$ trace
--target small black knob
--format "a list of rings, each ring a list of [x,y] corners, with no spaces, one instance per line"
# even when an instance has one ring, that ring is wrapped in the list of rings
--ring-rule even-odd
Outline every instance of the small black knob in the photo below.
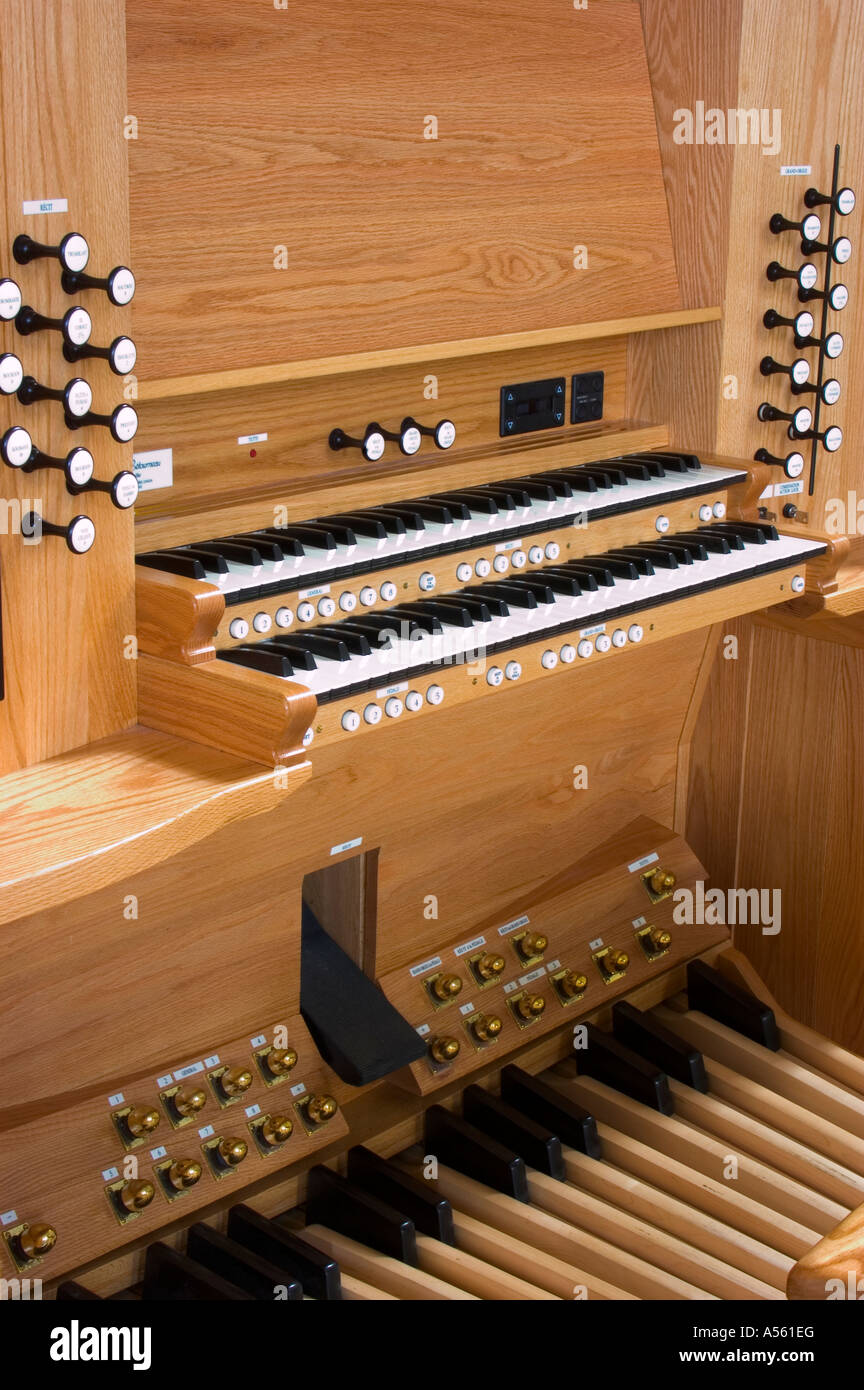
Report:
[[[397,442],[403,455],[412,456],[419,451],[422,441],[420,430],[411,422],[403,421],[402,425],[398,431],[391,431],[379,426],[380,432],[385,439]]]
[[[803,455],[799,452],[792,452],[783,458],[772,454],[764,448],[760,448],[753,456],[756,461],[783,468],[785,474],[791,478],[799,478],[804,471],[805,463]]]
[[[825,450],[832,453],[838,450],[843,442],[843,430],[838,426],[832,426],[823,431],[817,431],[810,429],[803,431],[794,437],[801,439],[819,440]]]
[[[92,329],[92,322],[87,311],[78,306],[71,308],[59,319],[49,318],[38,313],[30,306],[24,305],[15,318],[16,327],[19,333],[26,336],[38,331],[53,329],[61,332],[65,342],[73,346],[81,346],[89,340]]]
[[[852,253],[852,244],[848,237],[838,237],[831,245],[811,239],[804,238],[801,243],[802,253],[807,256],[830,252],[831,257],[836,264],[844,264],[849,261]]]
[[[128,470],[122,470],[110,481],[101,481],[94,479],[68,488],[74,496],[86,492],[102,492],[110,494],[115,507],[125,510],[133,506],[137,499],[139,491],[139,485],[134,474]]]
[[[38,382],[30,375],[23,377],[18,390],[18,399],[22,404],[31,405],[43,400],[55,400],[63,404],[66,412],[75,417],[81,417],[89,411],[92,405],[92,391],[89,385],[83,378],[77,377],[70,379],[62,389],[52,389]]]
[[[120,404],[114,408],[110,415],[97,414],[91,411],[79,418],[66,414],[66,424],[68,428],[73,429],[91,426],[100,426],[108,428],[116,442],[127,443],[134,437],[138,428],[138,416],[133,407],[127,404]]]
[[[36,241],[26,234],[17,235],[13,243],[13,255],[17,263],[26,264],[36,259],[47,257],[57,258],[64,270],[79,272],[84,270],[89,259],[89,247],[85,238],[80,234],[74,232],[66,234],[57,245],[47,245]]]
[[[74,295],[83,289],[103,289],[112,303],[121,307],[127,305],[134,296],[136,284],[133,272],[127,266],[117,265],[104,277],[96,277],[80,271],[64,270],[61,276],[61,286],[67,294]]]
[[[822,205],[833,205],[834,209],[843,216],[848,215],[854,209],[856,200],[855,194],[851,188],[847,187],[841,188],[835,195],[822,193],[814,187],[809,187],[804,194],[804,203],[809,209]]]
[[[840,356],[844,348],[844,339],[840,333],[834,332],[829,334],[824,338],[811,336],[802,338],[796,335],[795,340],[796,348],[818,347],[823,349],[826,356],[833,360]]]
[[[812,412],[809,407],[803,406],[791,412],[784,411],[771,405],[767,402],[762,402],[758,408],[757,413],[759,420],[763,422],[791,421],[797,433],[808,430],[812,424]]]
[[[782,515],[788,519],[793,520],[798,516],[798,508],[793,502],[787,502],[782,509]]]
[[[22,468],[27,464],[33,449],[32,439],[27,430],[19,426],[12,426],[5,432],[0,440],[0,456],[7,465],[14,468]]]
[[[829,306],[834,310],[840,312],[847,306],[849,295],[847,285],[837,282],[827,293],[823,290],[799,288],[798,297],[800,302],[804,303],[814,300],[823,300],[827,298]]]
[[[22,305],[22,296],[20,288],[15,281],[7,277],[2,277],[0,281],[0,320],[9,321],[15,319]]]
[[[28,461],[23,467],[22,471],[28,473],[43,469],[56,469],[64,472],[67,490],[71,493],[91,479],[94,471],[94,460],[90,451],[82,447],[74,447],[63,457],[49,456],[34,446]]]
[[[85,554],[91,547],[95,539],[95,528],[91,519],[85,515],[77,515],[66,525],[57,525],[46,521],[34,510],[21,519],[22,533],[29,538],[40,538],[46,535],[63,537],[70,551],[75,554]]]
[[[811,289],[818,282],[818,271],[816,266],[809,262],[804,264],[797,270],[787,269],[775,260],[766,267],[766,277],[773,282],[786,278],[795,279],[803,290]]]
[[[769,224],[770,231],[775,234],[779,234],[785,231],[793,231],[808,239],[817,238],[821,232],[821,219],[813,213],[806,215],[801,221],[796,221],[785,218],[781,213],[775,213],[771,218]]]
[[[763,316],[763,325],[770,330],[784,326],[793,328],[798,337],[805,337],[812,332],[814,325],[813,314],[806,310],[802,310],[793,318],[785,317],[773,309],[768,309]]]
[[[799,358],[787,365],[779,363],[768,354],[760,361],[760,370],[763,375],[782,374],[788,375],[795,384],[802,385],[808,381],[810,373],[810,364],[805,358]]]
[[[792,393],[796,395],[811,393],[819,395],[823,404],[833,406],[839,401],[841,393],[841,387],[838,379],[830,378],[823,382],[821,386],[813,383],[801,384],[802,385],[792,384],[791,389]]]
[[[87,358],[98,358],[107,360],[112,371],[117,375],[124,376],[133,371],[137,358],[137,350],[133,341],[124,335],[115,338],[108,347],[99,347],[89,344],[77,348],[64,341],[63,354],[68,362],[74,363]]]
[[[451,448],[456,439],[456,427],[452,420],[446,418],[439,420],[433,427],[420,424],[411,417],[407,417],[402,423],[402,430],[415,429],[423,436],[432,438],[435,444],[439,449],[444,450]]]
[[[367,426],[363,439],[351,437],[339,428],[334,429],[329,436],[329,447],[336,452],[348,448],[358,448],[368,461],[377,461],[383,454],[385,447],[385,438],[379,425],[372,423]]]
[[[18,357],[11,353],[3,353],[0,357],[0,392],[4,395],[12,395],[17,391],[23,380],[23,367]]]

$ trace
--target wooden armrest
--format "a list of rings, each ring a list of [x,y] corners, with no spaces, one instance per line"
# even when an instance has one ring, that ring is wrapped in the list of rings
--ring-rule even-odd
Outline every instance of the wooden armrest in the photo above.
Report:
[[[864,1205],[853,1211],[835,1228],[830,1232],[790,1270],[787,1280],[787,1297],[791,1300],[824,1300],[839,1299],[864,1300]]]
[[[224,597],[218,588],[207,582],[136,565],[136,620],[139,651],[161,658],[191,664],[207,661],[215,655],[213,637],[225,610]]]
[[[138,660],[138,705],[141,724],[271,767],[286,767],[305,759],[302,740],[314,717],[317,706],[314,695],[305,687],[217,659],[191,666],[144,654]]]

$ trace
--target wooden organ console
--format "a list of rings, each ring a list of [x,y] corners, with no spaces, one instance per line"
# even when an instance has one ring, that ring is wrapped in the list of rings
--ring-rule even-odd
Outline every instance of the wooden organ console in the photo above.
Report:
[[[366,6],[131,0],[5,0],[0,17],[4,190],[0,274],[0,614],[0,960],[4,1085],[0,1116],[0,1278],[4,1297],[86,1302],[364,1300],[828,1301],[864,1297],[864,868],[858,848],[864,640],[858,354],[864,341],[854,188],[861,187],[864,20],[852,0],[596,0],[588,4],[371,1]]]

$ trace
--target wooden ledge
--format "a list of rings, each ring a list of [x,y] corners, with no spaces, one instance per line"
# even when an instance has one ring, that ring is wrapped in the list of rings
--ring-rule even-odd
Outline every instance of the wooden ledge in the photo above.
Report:
[[[619,336],[626,334],[718,321],[723,313],[716,305],[602,321],[490,336],[369,351],[211,373],[139,382],[139,400],[144,402],[305,380],[416,363],[429,363],[479,355]]]
[[[137,727],[0,779],[0,924],[69,901],[141,871],[176,854],[232,822],[273,809],[311,774],[309,761],[276,772],[235,756],[144,728]]]

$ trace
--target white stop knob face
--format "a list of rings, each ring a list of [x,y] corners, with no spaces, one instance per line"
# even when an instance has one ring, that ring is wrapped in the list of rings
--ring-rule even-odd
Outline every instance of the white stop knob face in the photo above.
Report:
[[[554,669],[558,662],[558,655],[553,650],[549,649],[541,655],[541,666],[545,669],[549,670]]]
[[[131,301],[135,292],[136,284],[134,275],[129,268],[120,266],[109,276],[109,287],[110,295],[116,305],[124,306]]]
[[[77,554],[86,553],[93,545],[95,538],[95,527],[91,519],[85,516],[78,516],[70,525],[68,536],[70,548]]]
[[[84,237],[79,234],[73,234],[63,239],[60,258],[63,267],[72,272],[80,272],[84,270],[89,260],[89,246]]]
[[[120,375],[125,375],[132,371],[137,359],[137,350],[133,341],[127,337],[122,337],[115,341],[111,354],[111,364],[115,372]]]
[[[348,710],[343,713],[341,721],[341,727],[345,730],[351,732],[356,731],[360,724],[360,716],[355,710]]]
[[[67,459],[67,469],[70,480],[77,486],[81,486],[89,482],[93,475],[95,466],[93,457],[89,450],[80,447],[73,450]],[[135,487],[135,494],[137,497],[137,481]]]
[[[810,363],[805,359],[797,359],[792,365],[791,374],[792,380],[798,385],[803,385],[809,380],[810,372]]]
[[[849,187],[839,190],[836,203],[838,211],[843,215],[848,215],[854,209],[856,200],[854,191]]]
[[[576,648],[571,644],[564,644],[560,650],[560,658],[563,663],[570,664],[576,659]]]
[[[139,484],[134,474],[129,471],[123,471],[115,481],[113,494],[117,506],[122,509],[127,509],[136,503],[139,492]]]
[[[455,441],[456,435],[456,431],[454,423],[448,419],[440,422],[436,429],[435,441],[439,448],[444,449],[449,449]]]
[[[409,691],[405,698],[405,707],[410,712],[417,712],[422,708],[423,702],[423,697],[418,691]]]
[[[293,610],[287,607],[283,606],[276,610],[275,619],[276,625],[280,628],[284,629],[290,627],[294,618]]]
[[[577,654],[580,658],[585,659],[589,658],[592,654],[594,650],[592,642],[587,639],[583,639],[578,643],[577,650]]]
[[[707,522],[711,520],[712,516],[712,508],[710,504],[704,504],[700,506],[698,514],[700,521]]]
[[[595,648],[598,653],[604,653],[609,651],[612,645],[610,635],[605,634],[599,634],[595,640]]]
[[[357,602],[355,595],[349,591],[344,591],[340,597],[339,602],[339,606],[342,611],[350,613],[355,610]]]
[[[8,278],[2,278],[0,282],[0,319],[7,321],[14,319],[22,306],[22,293],[17,283]]]
[[[438,685],[432,685],[427,690],[426,695],[426,699],[429,704],[436,706],[442,704],[444,697],[444,689]]]
[[[372,607],[376,602],[378,597],[376,591],[371,586],[365,586],[361,589],[359,597],[361,604],[366,607]]]
[[[560,547],[558,543],[554,542],[549,542],[545,548],[545,554],[546,558],[553,561],[559,558],[560,554]]]
[[[785,461],[784,470],[787,476],[791,478],[797,478],[803,473],[805,465],[803,454],[796,452],[789,455]]]
[[[418,584],[420,589],[427,592],[435,589],[436,583],[435,575],[428,571],[424,571],[419,577]]]
[[[807,431],[811,428],[813,419],[812,412],[809,407],[800,407],[794,413],[793,426],[798,433],[803,433]]]
[[[822,397],[824,402],[829,405],[834,405],[839,401],[841,393],[841,389],[839,381],[835,379],[830,379],[824,383],[822,391]]]
[[[258,613],[254,616],[252,625],[255,632],[262,635],[268,633],[272,625],[272,621],[269,614],[263,611]]]
[[[837,264],[844,264],[849,261],[852,253],[852,248],[851,241],[845,237],[840,237],[834,244],[832,256]]]
[[[88,413],[92,405],[92,391],[89,385],[84,379],[76,378],[69,385],[66,397],[66,404],[70,414],[76,418],[80,418]]]
[[[805,581],[803,576],[797,575],[792,578],[790,587],[794,593],[799,593],[804,591],[805,587]]]
[[[821,221],[818,215],[814,214],[809,214],[803,221],[802,228],[803,236],[809,240],[817,240],[821,232]]]
[[[832,333],[827,338],[825,344],[825,353],[830,359],[835,359],[841,355],[844,347],[844,341],[842,335],[838,333]]]
[[[818,271],[816,266],[811,263],[806,263],[800,270],[798,274],[798,279],[800,286],[806,290],[814,288],[818,279]]]
[[[616,648],[621,648],[625,646],[627,642],[627,634],[624,629],[618,628],[612,633],[612,645]]]
[[[831,308],[837,311],[842,311],[847,306],[849,297],[848,289],[845,284],[839,283],[832,288],[829,294],[829,301]]]
[[[511,564],[514,569],[521,569],[525,567],[527,560],[525,553],[521,550],[517,550],[512,553],[511,560]]]
[[[798,335],[803,338],[808,336],[812,333],[814,326],[814,322],[813,315],[808,311],[803,311],[795,317],[795,329]]]
[[[501,668],[494,666],[488,670],[486,678],[487,684],[494,687],[500,686],[504,678],[504,674]]]
[[[501,574],[506,573],[509,568],[510,564],[507,554],[502,554],[496,556],[493,562],[493,568],[495,572]]]
[[[3,456],[6,463],[13,467],[20,467],[27,463],[33,449],[32,440],[28,432],[21,427],[13,427],[6,435],[3,442]]]
[[[326,619],[333,616],[336,610],[336,605],[333,599],[325,597],[318,602],[318,614]]]
[[[17,356],[11,353],[0,355],[0,392],[6,395],[14,394],[20,386],[23,379],[23,367]]]
[[[370,703],[365,708],[363,714],[364,721],[371,725],[375,725],[380,722],[382,715],[380,707],[375,704]]]
[[[382,457],[385,447],[385,441],[383,435],[377,432],[373,432],[365,438],[362,451],[369,461],[377,461]]]
[[[397,597],[397,586],[391,581],[385,581],[380,588],[380,596],[383,601],[387,602],[391,602]]]
[[[396,697],[389,697],[385,704],[385,714],[391,718],[398,718],[403,712],[404,707],[402,701]]]
[[[422,437],[419,430],[415,427],[410,427],[402,433],[401,441],[402,451],[409,456],[415,454],[419,451],[422,441]]]
[[[241,640],[247,638],[249,631],[249,624],[245,619],[239,618],[234,618],[229,625],[229,633],[231,637]]]
[[[507,663],[505,670],[505,678],[512,681],[519,679],[522,673],[522,666],[518,661],[512,660]]]
[[[824,446],[827,451],[831,452],[835,452],[841,447],[843,440],[843,434],[840,427],[834,426],[829,429],[826,433],[824,441]]]
[[[66,319],[66,335],[73,346],[81,346],[88,342],[92,331],[92,322],[89,314],[82,308],[76,308],[71,311]]]
[[[641,625],[637,624],[632,624],[628,630],[628,640],[632,643],[636,643],[641,642],[644,634]]]
[[[303,602],[298,605],[297,614],[298,620],[302,622],[307,622],[312,620],[316,614],[313,605],[308,602]]]
[[[469,582],[472,576],[472,570],[470,565],[463,562],[458,565],[456,571],[456,578],[461,583],[465,583]]]
[[[658,533],[665,534],[669,529],[670,525],[669,518],[664,515],[659,515],[655,521],[655,529]]]
[[[113,430],[119,442],[129,442],[136,434],[138,427],[138,417],[136,411],[130,405],[123,405],[117,409],[113,417]]]
[[[474,569],[475,574],[480,578],[484,578],[488,576],[491,570],[491,566],[489,560],[481,557],[476,563]]]
[[[715,519],[723,519],[726,514],[726,506],[724,502],[718,501],[712,506],[712,514]]]

